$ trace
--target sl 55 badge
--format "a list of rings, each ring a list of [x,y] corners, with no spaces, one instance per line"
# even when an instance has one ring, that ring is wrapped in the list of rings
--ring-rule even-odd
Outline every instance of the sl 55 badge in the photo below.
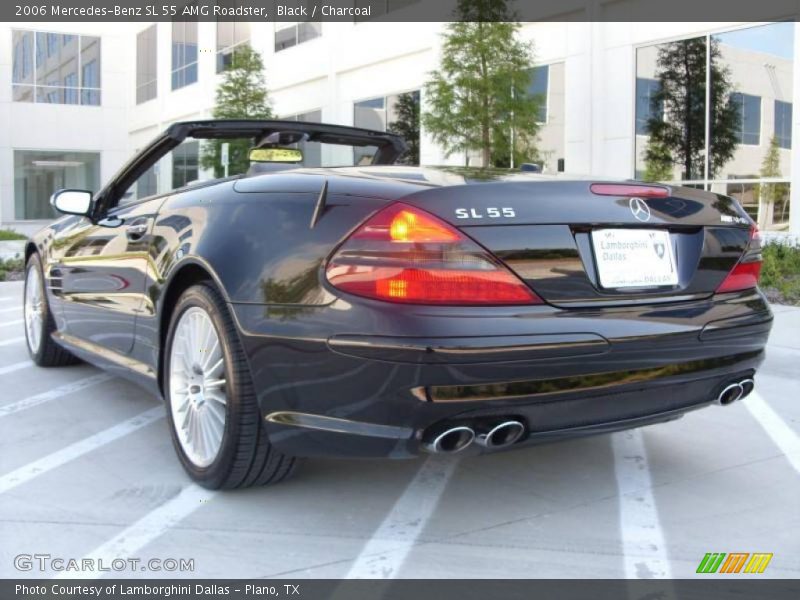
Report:
[[[511,218],[515,217],[515,212],[513,208],[509,207],[487,207],[483,213],[481,209],[471,208],[455,208],[456,218],[461,219],[467,219],[469,218],[478,219],[486,217],[489,218]]]

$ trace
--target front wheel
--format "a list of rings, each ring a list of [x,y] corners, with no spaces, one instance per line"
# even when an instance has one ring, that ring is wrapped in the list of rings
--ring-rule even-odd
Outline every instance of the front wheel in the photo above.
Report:
[[[294,469],[295,459],[281,454],[272,448],[263,425],[249,370],[238,335],[224,300],[216,289],[206,283],[188,288],[179,299],[173,312],[166,343],[164,389],[173,442],[184,468],[196,482],[211,489],[244,487],[276,483],[287,477]]]

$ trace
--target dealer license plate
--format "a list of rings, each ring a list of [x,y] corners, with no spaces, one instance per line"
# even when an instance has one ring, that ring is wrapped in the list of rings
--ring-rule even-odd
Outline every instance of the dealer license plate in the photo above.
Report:
[[[600,284],[604,288],[635,288],[677,285],[678,277],[673,249],[668,232],[659,230],[633,229],[599,229],[592,232],[592,240]]]

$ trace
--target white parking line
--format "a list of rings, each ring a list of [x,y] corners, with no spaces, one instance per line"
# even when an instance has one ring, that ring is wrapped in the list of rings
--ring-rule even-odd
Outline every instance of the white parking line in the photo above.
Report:
[[[620,527],[624,554],[625,577],[634,579],[639,578],[671,578],[671,571],[657,510],[652,492],[652,486],[646,452],[641,430],[637,429],[611,435],[615,462],[615,471],[619,494]]]
[[[0,327],[4,327],[9,326],[16,325],[20,324],[24,322],[24,319],[17,319],[19,320],[14,320],[1,323],[0,322]]]
[[[380,526],[355,560],[345,578],[381,578],[386,579],[395,577],[435,509],[442,494],[451,476],[457,467],[458,461],[450,457],[430,457],[423,464],[407,488],[397,501]]]
[[[754,392],[742,401],[745,406],[787,458],[796,471],[800,472],[800,438],[768,404],[758,392]]]
[[[0,376],[19,370],[33,366],[34,366],[34,362],[28,360],[12,364],[5,367],[0,367]]]
[[[0,347],[15,344],[26,340],[25,336],[18,336],[20,337],[16,337],[0,341]]]
[[[83,455],[129,434],[158,420],[164,416],[164,409],[161,405],[148,410],[136,416],[65,447],[42,458],[19,468],[5,475],[0,478],[0,493],[6,492]]]
[[[145,546],[163,534],[172,527],[213,498],[216,492],[193,484],[184,489],[176,496],[138,520],[107,542],[98,547],[82,558],[93,559],[110,565],[115,558],[122,558],[126,559],[136,555]],[[85,578],[86,574],[79,571],[62,571],[55,578],[64,579]]]
[[[0,418],[22,411],[69,394],[77,392],[90,386],[105,382],[113,378],[107,374],[99,374],[93,376],[69,383],[52,389],[45,392],[28,397],[7,405],[0,406]]]

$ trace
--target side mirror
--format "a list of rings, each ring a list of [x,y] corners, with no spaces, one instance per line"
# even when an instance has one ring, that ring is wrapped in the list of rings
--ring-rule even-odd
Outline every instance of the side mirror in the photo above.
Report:
[[[58,211],[65,214],[84,216],[88,215],[91,209],[93,196],[92,192],[84,190],[63,189],[55,192],[51,197],[51,205]]]

